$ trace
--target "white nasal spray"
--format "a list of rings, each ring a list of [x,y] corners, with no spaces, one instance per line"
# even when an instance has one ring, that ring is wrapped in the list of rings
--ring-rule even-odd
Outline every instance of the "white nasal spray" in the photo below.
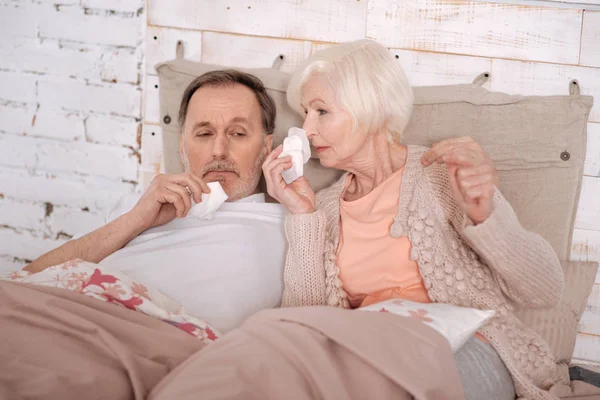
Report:
[[[219,182],[209,182],[208,185],[211,190],[211,194],[202,193],[201,202],[192,206],[188,213],[188,216],[192,216],[201,219],[212,219],[212,215],[228,198],[228,196],[223,189]]]
[[[292,167],[283,171],[282,176],[285,182],[288,184],[292,183],[303,175],[303,165],[309,161],[311,153],[310,144],[307,138],[305,129],[293,127],[288,130],[288,137],[285,138],[283,142],[283,150],[278,158],[289,156],[292,158]]]

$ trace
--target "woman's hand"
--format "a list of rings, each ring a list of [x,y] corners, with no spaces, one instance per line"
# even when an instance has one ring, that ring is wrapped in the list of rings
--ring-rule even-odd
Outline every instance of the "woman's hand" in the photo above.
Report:
[[[493,196],[494,190],[498,185],[498,175],[494,163],[478,144],[471,137],[464,137],[445,140],[435,144],[422,156],[421,161],[423,165],[428,166],[435,162],[446,164],[454,198],[460,207],[475,224],[483,223],[491,214],[493,210]]]
[[[301,177],[290,184],[286,184],[282,177],[283,171],[292,167],[292,162],[291,157],[276,158],[281,154],[283,148],[282,144],[270,153],[264,162],[262,167],[264,176],[266,181],[268,194],[288,209],[292,214],[306,214],[315,212],[316,208],[315,194],[308,181],[305,177]]]

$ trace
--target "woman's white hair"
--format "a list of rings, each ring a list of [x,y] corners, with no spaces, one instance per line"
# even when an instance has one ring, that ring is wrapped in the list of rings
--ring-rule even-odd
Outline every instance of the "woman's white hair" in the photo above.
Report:
[[[412,89],[402,68],[385,47],[375,41],[367,40],[359,40],[330,47],[317,52],[308,59],[304,65],[294,72],[289,83],[287,93],[287,101],[294,110],[301,114],[305,112],[301,104],[302,88],[313,74],[320,74],[327,79],[334,89],[341,107],[352,115],[355,130],[359,127],[371,132],[383,129],[388,130],[388,140],[399,142],[411,116],[414,99]]]

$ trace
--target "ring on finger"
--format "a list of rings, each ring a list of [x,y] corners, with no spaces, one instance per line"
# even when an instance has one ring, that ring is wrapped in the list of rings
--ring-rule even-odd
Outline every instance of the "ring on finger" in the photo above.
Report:
[[[190,196],[192,193],[191,188],[190,190],[189,186],[185,185],[187,186],[184,186],[187,191]]]

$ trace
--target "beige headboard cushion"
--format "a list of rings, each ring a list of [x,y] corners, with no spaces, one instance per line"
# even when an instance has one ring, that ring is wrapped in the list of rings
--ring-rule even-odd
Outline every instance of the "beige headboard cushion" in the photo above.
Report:
[[[460,136],[471,136],[491,155],[499,171],[502,191],[514,207],[522,224],[527,228],[540,234],[551,243],[561,259],[568,259],[569,250],[582,176],[585,153],[587,118],[593,102],[591,97],[576,95],[554,96],[514,96],[496,92],[490,92],[476,85],[459,85],[415,88],[415,108],[403,141],[407,144],[429,145],[442,139]],[[179,149],[179,131],[177,119],[181,97],[186,86],[196,77],[206,72],[226,67],[198,63],[185,60],[177,60],[159,64],[161,121],[163,132],[165,171],[173,173],[182,171]],[[278,115],[276,120],[275,145],[281,143],[290,126],[302,126],[302,119],[290,109],[285,100],[285,92],[289,75],[273,69],[241,69],[260,78],[276,102]],[[315,157],[306,167],[306,175],[316,191],[326,186],[338,176],[340,172],[322,168]],[[565,82],[565,93],[569,83]]]

